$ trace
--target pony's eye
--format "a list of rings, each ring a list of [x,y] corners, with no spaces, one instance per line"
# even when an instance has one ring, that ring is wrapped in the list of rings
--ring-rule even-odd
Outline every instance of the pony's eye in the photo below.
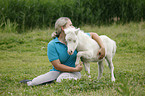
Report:
[[[74,44],[76,41],[77,40],[73,40]]]

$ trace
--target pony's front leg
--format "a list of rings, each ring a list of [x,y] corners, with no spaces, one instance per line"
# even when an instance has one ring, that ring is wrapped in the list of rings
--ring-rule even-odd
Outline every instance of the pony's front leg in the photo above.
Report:
[[[91,56],[90,52],[86,51],[81,51],[77,53],[77,57],[76,60],[75,65],[78,65],[81,57],[85,58],[86,59],[90,59],[91,57]]]
[[[77,64],[75,65],[79,64],[80,58],[82,57],[84,59],[83,62],[84,63],[85,71],[87,71],[87,74],[89,78],[91,77],[90,74],[90,64],[86,61],[84,61],[85,60],[93,58],[92,57],[92,55],[90,51],[80,51],[82,52],[78,52],[76,62],[75,64]]]
[[[100,79],[102,75],[104,67],[103,65],[103,61],[99,61],[98,64],[98,79]]]
[[[77,56],[75,64],[77,66],[79,64],[81,56],[82,55],[78,53]]]
[[[75,65],[78,65],[80,63],[80,59],[84,54],[84,52],[79,52],[78,51],[76,60]]]
[[[84,62],[84,65],[86,73],[89,78],[91,78],[90,73],[90,64],[88,62]]]

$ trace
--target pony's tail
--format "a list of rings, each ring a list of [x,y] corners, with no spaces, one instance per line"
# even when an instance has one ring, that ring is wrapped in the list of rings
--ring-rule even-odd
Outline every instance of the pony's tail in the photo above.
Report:
[[[116,43],[117,42],[113,41],[113,45],[112,54],[112,59],[114,55],[115,55],[117,46],[116,47]],[[109,66],[109,65],[106,59],[105,58],[106,65]]]
[[[113,45],[114,43],[113,48],[112,55],[114,56],[115,55],[117,46],[116,47],[116,42],[114,41]]]

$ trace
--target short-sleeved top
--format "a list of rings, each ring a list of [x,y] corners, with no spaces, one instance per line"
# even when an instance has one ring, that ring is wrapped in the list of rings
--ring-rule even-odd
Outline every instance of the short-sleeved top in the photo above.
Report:
[[[59,41],[57,37],[55,39],[51,40],[48,44],[47,48],[47,52],[48,58],[50,62],[56,60],[58,60],[59,59],[61,63],[62,64],[66,65],[70,67],[75,67],[75,63],[77,54],[77,50],[76,49],[72,55],[69,55],[67,52],[67,46]],[[58,71],[60,70],[56,70],[53,65],[53,69],[49,70],[52,71]],[[89,32],[88,34],[87,32],[86,34],[90,36]]]

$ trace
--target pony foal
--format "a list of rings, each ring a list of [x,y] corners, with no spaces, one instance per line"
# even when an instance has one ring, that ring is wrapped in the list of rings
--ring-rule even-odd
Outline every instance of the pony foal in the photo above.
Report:
[[[74,28],[70,27],[64,30],[64,31],[66,35],[65,39],[66,39],[68,50],[68,54],[72,55],[76,48],[78,52],[77,54],[77,58],[75,63],[76,65],[79,64],[80,58],[83,63],[85,68],[85,70],[89,73],[87,73],[90,78],[90,66],[89,62],[92,61],[98,62],[98,79],[100,79],[102,75],[103,71],[103,59],[100,60],[98,59],[99,57],[97,54],[100,48],[97,42],[91,38],[81,30],[79,29]],[[115,41],[114,41],[108,37],[104,35],[100,36],[100,37],[102,40],[105,47],[105,58],[104,58],[106,62],[107,62],[111,72],[111,80],[114,81],[115,81],[114,72],[113,74],[114,68],[113,64],[112,59],[115,54],[116,50],[116,45]]]

